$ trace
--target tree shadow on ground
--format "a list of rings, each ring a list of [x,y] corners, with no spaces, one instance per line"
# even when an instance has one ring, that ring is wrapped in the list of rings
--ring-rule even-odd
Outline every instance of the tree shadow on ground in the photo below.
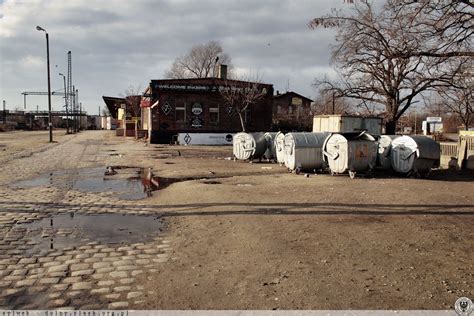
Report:
[[[0,201],[0,212],[45,213],[54,212],[69,213],[63,210],[84,208],[74,212],[81,213],[90,212],[89,208],[106,208],[106,212],[101,211],[96,213],[118,212],[135,214],[139,212],[143,215],[157,215],[161,217],[184,216],[205,216],[228,215],[332,215],[394,216],[431,215],[474,216],[474,205],[470,204],[379,204],[329,203],[201,203],[162,205],[118,204],[88,204],[33,202],[12,202]],[[30,206],[36,206],[33,210]]]

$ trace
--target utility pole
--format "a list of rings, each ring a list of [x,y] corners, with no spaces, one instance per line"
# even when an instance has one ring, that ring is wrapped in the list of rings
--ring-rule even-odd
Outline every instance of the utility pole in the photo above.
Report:
[[[77,113],[78,111],[79,104],[78,99],[78,90],[77,88],[76,90],[74,85],[73,87],[75,94],[74,99],[75,99],[76,117],[76,132],[79,132],[79,127],[80,129],[79,122],[80,117],[77,115],[80,115],[80,112],[79,114]]]
[[[335,112],[335,92],[333,92],[332,95],[332,113],[334,116]]]
[[[67,129],[66,133],[69,134],[69,123],[68,106],[68,99],[67,92],[66,81],[66,77],[64,74],[60,73],[58,74],[63,77],[64,85],[64,97],[65,101],[66,117],[66,129]]]
[[[52,122],[51,105],[51,93],[50,72],[50,66],[49,45],[49,35],[46,31],[46,30],[39,26],[35,28],[39,31],[44,31],[46,35],[47,56],[47,71],[48,91],[48,115],[49,135],[49,142],[53,142],[53,126]]]
[[[79,114],[80,112],[79,121],[79,130],[81,129],[82,117],[82,102],[79,102]]]
[[[68,51],[67,56],[67,85],[66,87],[68,99],[68,105],[71,110],[72,116],[71,118],[72,122],[71,133],[75,132],[75,113],[74,92],[72,80],[72,60],[71,51]]]
[[[77,118],[76,101],[76,97],[74,92],[76,87],[72,86],[72,110],[74,114],[73,119],[73,132],[76,133],[77,131]]]
[[[417,113],[415,110],[415,135],[417,135]]]

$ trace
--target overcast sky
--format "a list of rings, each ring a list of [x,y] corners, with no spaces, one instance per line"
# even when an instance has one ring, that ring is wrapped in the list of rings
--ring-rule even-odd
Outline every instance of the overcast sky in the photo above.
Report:
[[[285,91],[289,83],[289,89],[312,98],[317,94],[311,84],[315,77],[331,73],[330,58],[330,45],[334,39],[335,31],[326,29],[310,30],[307,26],[309,19],[328,13],[331,9],[346,6],[343,0],[126,0],[0,0],[0,98],[7,101],[7,109],[23,108],[23,91],[47,91],[46,62],[46,43],[44,33],[36,30],[36,25],[43,27],[50,35],[51,81],[52,91],[63,90],[63,81],[58,72],[67,73],[67,52],[72,50],[72,66],[73,82],[79,90],[79,98],[88,113],[97,114],[99,106],[103,107],[102,95],[117,96],[124,93],[128,86],[145,88],[151,79],[162,79],[165,71],[177,56],[182,55],[194,45],[217,39],[231,57],[233,65],[239,73],[257,73],[263,82],[273,84],[275,90]],[[29,97],[27,99],[27,110],[47,109],[47,97]],[[64,103],[60,97],[52,96],[53,110],[59,110]]]

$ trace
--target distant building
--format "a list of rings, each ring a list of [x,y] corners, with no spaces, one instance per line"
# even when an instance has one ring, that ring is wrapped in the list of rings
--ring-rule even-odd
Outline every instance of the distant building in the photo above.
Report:
[[[273,98],[273,111],[272,120],[273,130],[290,131],[294,130],[301,131],[311,131],[312,127],[312,121],[311,104],[312,100],[297,93],[292,91],[290,91],[280,94],[277,90],[277,94]]]
[[[111,97],[103,96],[103,99],[106,104],[112,119],[106,119],[105,125],[103,121],[101,124],[103,129],[116,129],[116,136],[125,136],[134,137],[141,128],[140,121],[140,104],[141,96],[127,96],[123,98],[119,97]]]
[[[239,81],[216,78],[201,78],[197,79],[179,79],[151,80],[141,102],[142,113],[141,117],[142,128],[147,129],[151,143],[168,143],[177,138],[178,133],[234,133],[242,130],[239,116],[234,109],[227,104],[222,97],[220,90],[232,87],[245,89],[250,82]],[[244,114],[244,118],[247,131],[269,131],[271,127],[273,90],[273,85],[259,83],[257,88],[267,94],[255,104],[250,105]]]
[[[365,117],[353,115],[333,114],[331,115],[316,115],[313,119],[313,127],[312,132],[348,133],[365,131],[372,135],[382,135],[382,119],[378,117]]]

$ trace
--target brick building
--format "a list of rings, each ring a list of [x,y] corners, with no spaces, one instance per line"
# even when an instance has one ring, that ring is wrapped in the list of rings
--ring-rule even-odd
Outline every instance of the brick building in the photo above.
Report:
[[[297,93],[291,91],[281,94],[277,91],[277,93],[273,98],[273,110],[272,123],[274,131],[290,131],[294,130],[301,131],[311,131],[312,127],[313,119],[311,111],[311,104],[312,100]]]
[[[179,79],[151,80],[150,84],[145,92],[141,102],[142,111],[142,128],[147,129],[151,143],[169,143],[179,133],[234,133],[242,130],[239,116],[233,108],[226,104],[220,92],[223,89],[233,88],[238,89],[244,89],[249,86],[249,82],[214,78],[201,78],[197,79]],[[246,128],[249,132],[270,130],[272,122],[273,85],[268,84],[258,84],[258,89],[267,94],[256,103],[249,106],[244,116]]]

